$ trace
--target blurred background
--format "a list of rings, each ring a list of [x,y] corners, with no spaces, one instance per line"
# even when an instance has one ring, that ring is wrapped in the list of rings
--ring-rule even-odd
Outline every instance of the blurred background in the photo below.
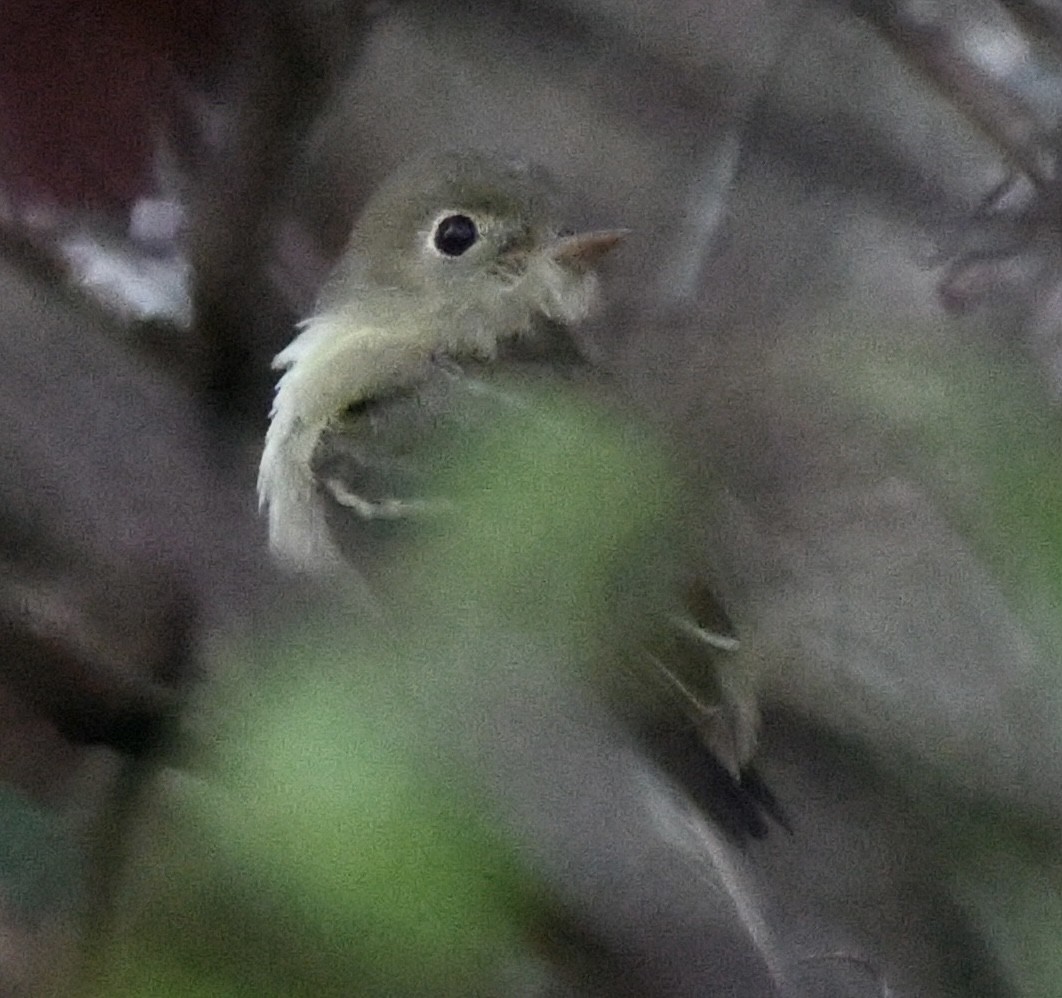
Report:
[[[389,925],[360,993],[954,996],[1062,994],[1062,7],[1055,0],[10,0],[0,18],[0,994],[65,993],[102,959],[103,931],[133,910],[162,911],[147,941],[126,937],[122,982],[100,993],[274,993],[248,969],[290,950],[275,993],[354,993],[346,969],[360,958],[321,944],[310,899],[290,885],[315,882],[355,849],[322,845],[321,869],[287,871],[302,831],[277,833],[293,845],[259,857],[247,824],[280,827],[302,797],[273,801],[264,811],[254,788],[307,781],[295,757],[344,755],[351,729],[387,732],[351,750],[348,769],[317,783],[314,827],[373,807],[382,786],[403,818],[345,875],[380,890],[323,909],[337,925]],[[549,653],[510,645],[481,700],[468,699],[467,679],[425,683],[437,700],[404,711],[337,676],[424,654],[365,646],[341,601],[280,579],[268,567],[253,480],[274,380],[268,363],[307,313],[359,207],[382,177],[407,156],[430,147],[488,147],[544,163],[578,198],[588,223],[633,230],[607,266],[607,311],[583,331],[589,348],[676,443],[691,475],[712,483],[702,507],[690,509],[706,566],[756,663],[763,717],[758,767],[789,817],[764,840],[736,846],[690,813],[578,688],[534,664]],[[431,870],[445,866],[458,883],[498,865],[429,943],[389,891],[394,868],[421,869],[387,846],[418,828],[445,856],[428,852],[424,874],[400,895],[431,907]],[[243,815],[222,819],[178,759],[182,733],[216,741]],[[477,777],[442,789],[422,774],[423,757],[454,752]],[[468,667],[498,665],[488,620],[456,656]],[[332,718],[324,694],[339,682],[351,706]],[[181,935],[210,937],[192,958],[170,944]],[[405,980],[410,964],[436,968],[430,982]]]

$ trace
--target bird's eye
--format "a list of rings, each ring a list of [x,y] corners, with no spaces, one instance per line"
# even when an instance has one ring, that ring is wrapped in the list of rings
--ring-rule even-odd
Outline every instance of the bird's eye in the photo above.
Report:
[[[477,227],[474,221],[466,215],[460,214],[454,214],[443,217],[437,224],[434,233],[433,240],[435,248],[442,254],[453,257],[459,256],[466,252],[476,241],[479,235]]]

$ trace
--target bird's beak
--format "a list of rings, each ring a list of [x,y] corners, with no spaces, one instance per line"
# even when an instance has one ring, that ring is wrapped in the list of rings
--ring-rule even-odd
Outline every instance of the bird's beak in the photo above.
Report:
[[[585,232],[559,238],[550,246],[549,253],[554,260],[577,269],[587,269],[592,266],[629,234],[629,229],[612,229]]]

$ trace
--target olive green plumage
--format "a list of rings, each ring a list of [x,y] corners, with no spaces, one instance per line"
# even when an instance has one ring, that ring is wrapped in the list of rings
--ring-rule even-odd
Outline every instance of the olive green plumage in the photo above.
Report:
[[[378,597],[388,575],[378,569],[401,557],[417,537],[446,529],[451,497],[438,490],[461,439],[532,404],[542,386],[563,385],[621,420],[635,419],[618,386],[583,354],[572,330],[596,310],[599,297],[595,263],[625,235],[623,229],[570,234],[561,218],[560,201],[547,177],[533,168],[472,153],[434,153],[400,168],[364,206],[343,257],[322,292],[315,313],[274,363],[282,370],[259,472],[259,502],[268,511],[271,545],[280,562],[301,571],[344,575],[353,564]],[[617,685],[637,706],[628,712],[650,737],[679,727],[712,750],[718,770],[736,782],[755,745],[756,710],[726,663],[738,646],[724,612],[683,559],[670,523],[644,552],[632,579],[646,579],[646,563],[655,579],[645,587],[642,611],[627,594],[620,603],[610,657],[631,682]]]

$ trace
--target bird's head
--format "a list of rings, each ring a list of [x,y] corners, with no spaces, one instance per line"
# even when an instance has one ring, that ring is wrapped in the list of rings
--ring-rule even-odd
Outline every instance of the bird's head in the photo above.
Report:
[[[527,331],[541,318],[569,326],[589,316],[597,301],[596,261],[622,239],[624,229],[572,233],[561,221],[556,192],[548,178],[536,168],[469,152],[439,152],[414,160],[396,172],[366,204],[354,228],[348,251],[322,298],[324,307],[350,299],[370,300],[377,308],[414,309],[420,321],[443,327],[455,324],[488,332],[499,338]]]

